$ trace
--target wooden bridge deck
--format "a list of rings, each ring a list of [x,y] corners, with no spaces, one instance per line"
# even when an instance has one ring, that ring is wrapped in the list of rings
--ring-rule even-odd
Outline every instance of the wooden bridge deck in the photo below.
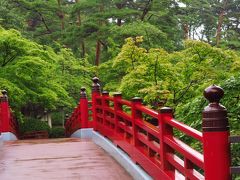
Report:
[[[68,139],[24,140],[14,141],[5,143],[4,145],[0,150],[0,180],[56,180],[54,179],[62,180],[74,180],[78,179],[85,180],[97,179],[118,180],[125,180],[132,179],[130,175],[111,157],[102,149],[89,140],[83,140],[70,138]]]

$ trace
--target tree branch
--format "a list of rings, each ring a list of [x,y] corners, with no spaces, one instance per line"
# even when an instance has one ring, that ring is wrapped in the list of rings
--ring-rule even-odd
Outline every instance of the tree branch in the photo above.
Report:
[[[148,13],[151,8],[151,3],[152,5],[153,0],[148,0],[148,1],[145,6],[143,10],[143,12],[140,18],[141,20],[142,21],[143,21],[145,17]]]
[[[26,7],[28,6],[25,6],[22,4],[17,0],[12,0],[13,3],[15,3],[20,7],[21,7],[26,10],[31,11],[32,11],[38,14],[47,31],[50,33],[52,33],[52,31],[48,26],[44,17],[42,14],[43,13],[40,13],[37,9]]]
[[[184,97],[189,90],[190,88],[196,81],[192,81],[194,80],[190,81],[191,82],[187,85],[189,86],[187,86],[184,88],[183,88],[181,93],[178,98],[175,99],[175,103],[177,103],[180,99]],[[176,93],[177,95],[177,92]]]

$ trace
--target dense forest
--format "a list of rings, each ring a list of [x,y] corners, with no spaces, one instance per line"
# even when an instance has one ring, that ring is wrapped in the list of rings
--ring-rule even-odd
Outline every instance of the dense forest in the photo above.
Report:
[[[232,133],[240,134],[240,43],[240,0],[0,0],[0,89],[7,89],[11,106],[19,118],[23,120],[27,117],[40,118],[46,113],[68,113],[78,103],[80,87],[86,85],[88,94],[90,93],[91,81],[92,76],[98,76],[101,81],[102,88],[111,92],[121,91],[126,99],[130,99],[135,96],[143,97],[144,103],[155,109],[165,106],[173,107],[177,118],[195,128],[201,129],[201,112],[207,103],[202,94],[203,90],[213,83],[222,86],[226,92],[222,103],[228,108]]]

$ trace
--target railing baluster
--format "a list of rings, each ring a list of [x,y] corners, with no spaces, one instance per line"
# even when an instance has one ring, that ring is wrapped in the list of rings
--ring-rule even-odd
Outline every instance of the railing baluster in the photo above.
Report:
[[[107,112],[106,108],[109,107],[109,102],[105,99],[107,99],[108,96],[109,98],[109,93],[107,91],[103,91],[102,94],[102,104],[103,118],[103,122],[102,122],[104,134],[105,136],[108,130],[107,127],[108,129],[107,124],[108,124],[106,119],[107,117]]]
[[[92,88],[92,106],[93,122],[93,127],[96,132],[97,128],[97,106],[96,108],[97,104],[97,96],[101,95],[100,94],[100,90],[99,79],[96,77],[95,77],[91,80],[93,81]]]
[[[117,136],[118,132],[118,128],[119,118],[117,114],[117,111],[122,111],[122,106],[119,102],[118,104],[118,100],[121,100],[122,98],[122,94],[118,92],[116,93],[114,93],[114,101],[113,99],[114,105],[114,136]]]
[[[131,110],[132,120],[133,136],[133,144],[136,148],[139,144],[139,141],[137,137],[138,129],[136,124],[135,123],[137,119],[142,119],[142,112],[138,110],[137,110],[136,106],[139,105],[143,104],[142,103],[142,99],[137,97],[136,97],[132,99],[132,105]]]
[[[173,118],[172,112],[173,112],[171,108],[167,107],[165,107],[160,109],[159,117],[158,119],[159,123],[160,135],[160,152],[161,166],[162,170],[166,173],[173,179],[174,177],[174,167],[168,162],[167,157],[168,154],[173,154],[174,152],[174,150],[164,142],[164,137],[166,136],[173,137],[173,128],[166,122],[169,121]]]
[[[80,109],[78,110],[82,111],[78,113],[80,113],[80,115],[81,121],[80,119],[81,128],[87,128],[88,126],[88,100],[86,94],[86,88],[84,87],[81,88],[80,101]]]

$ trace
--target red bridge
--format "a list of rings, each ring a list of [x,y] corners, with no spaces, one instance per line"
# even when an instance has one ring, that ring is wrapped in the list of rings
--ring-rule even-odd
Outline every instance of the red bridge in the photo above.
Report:
[[[211,103],[203,110],[202,127],[202,132],[188,126],[175,119],[171,108],[167,107],[162,108],[157,112],[143,105],[141,99],[136,97],[130,101],[122,99],[121,93],[115,93],[112,98],[107,91],[101,92],[98,78],[93,78],[92,95],[92,101],[87,100],[85,87],[81,89],[80,103],[74,110],[71,116],[66,118],[65,127],[66,136],[71,138],[63,139],[41,140],[28,141],[24,140],[8,141],[18,137],[18,125],[9,108],[6,92],[4,90],[1,98],[0,109],[0,127],[1,137],[4,141],[3,145],[0,145],[0,179],[6,180],[11,179],[99,179],[167,179],[192,179],[225,180],[231,179],[231,174],[239,174],[239,167],[231,167],[230,146],[231,142],[239,142],[239,137],[230,137],[227,114],[227,110],[219,103],[224,93],[220,87],[214,85],[207,88],[204,92],[204,96]],[[199,144],[199,148],[195,149],[178,137],[179,132],[195,140]],[[156,123],[152,123],[145,118],[155,119]]]

